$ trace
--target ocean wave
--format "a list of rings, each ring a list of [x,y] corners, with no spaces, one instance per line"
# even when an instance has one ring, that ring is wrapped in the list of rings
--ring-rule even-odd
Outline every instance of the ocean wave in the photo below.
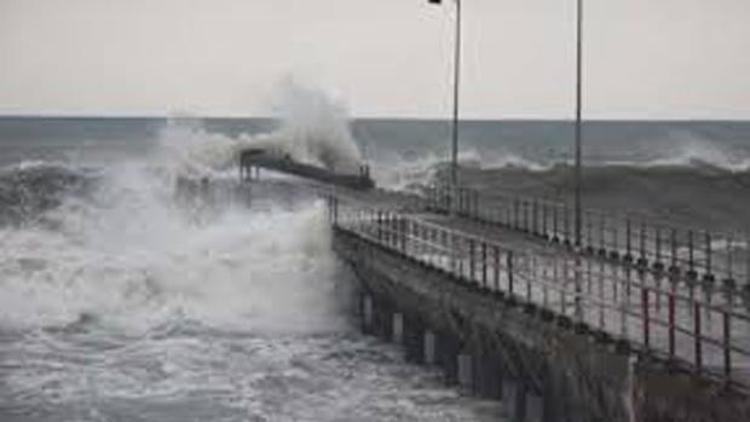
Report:
[[[81,196],[89,192],[98,175],[96,169],[85,167],[77,167],[69,164],[54,162],[30,161],[7,166],[0,170],[0,225],[28,223],[39,218],[42,213],[60,206],[66,197],[73,196]]]

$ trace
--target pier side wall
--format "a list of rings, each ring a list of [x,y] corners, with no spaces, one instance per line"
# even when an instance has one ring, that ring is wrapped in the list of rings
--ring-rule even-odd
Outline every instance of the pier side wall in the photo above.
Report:
[[[404,344],[407,358],[422,362],[432,359],[444,368],[446,379],[477,395],[502,399],[510,420],[543,421],[633,421],[633,361],[630,355],[615,353],[609,345],[594,342],[589,335],[578,334],[572,329],[561,329],[556,320],[519,304],[514,304],[457,281],[448,275],[419,265],[402,256],[344,231],[334,229],[333,245],[337,254],[353,268],[362,284],[363,310],[363,329],[390,339],[395,338]]]

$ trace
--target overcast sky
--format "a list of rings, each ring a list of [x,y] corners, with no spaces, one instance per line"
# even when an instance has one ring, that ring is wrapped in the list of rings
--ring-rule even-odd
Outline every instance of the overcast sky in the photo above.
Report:
[[[343,100],[356,116],[444,117],[449,116],[453,13],[452,0],[441,6],[428,5],[427,0],[0,0],[0,113],[108,114],[149,115],[181,111],[207,115],[268,115],[278,81],[290,77],[322,89]],[[585,116],[592,118],[750,118],[750,0],[586,0]],[[465,23],[462,116],[473,118],[571,118],[574,104],[574,0],[463,0]]]

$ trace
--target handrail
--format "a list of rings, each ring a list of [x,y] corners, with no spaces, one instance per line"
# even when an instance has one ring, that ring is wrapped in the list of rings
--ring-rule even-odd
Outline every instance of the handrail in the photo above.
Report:
[[[391,210],[375,208],[361,202],[331,195],[329,199],[329,217],[337,229],[345,231],[423,265],[444,272],[462,283],[478,287],[482,292],[498,294],[515,301],[524,302],[571,320],[579,327],[588,327],[651,354],[662,356],[702,374],[718,377],[727,383],[750,387],[746,379],[740,379],[740,370],[750,366],[750,314],[740,306],[740,299],[731,288],[718,290],[687,283],[688,291],[677,290],[677,285],[686,282],[681,274],[657,271],[631,262],[624,266],[596,259],[585,253],[556,248],[550,244],[542,250],[528,251],[515,250],[497,239],[463,232],[416,216]]]
[[[712,232],[660,222],[654,222],[630,213],[622,214],[588,208],[583,213],[581,248],[590,254],[596,254],[611,259],[683,274],[692,280],[713,283],[717,281],[730,288],[735,288],[741,283],[745,289],[750,289],[750,236],[730,233]],[[490,223],[521,231],[546,239],[551,242],[572,246],[574,241],[573,230],[573,212],[565,202],[531,197],[483,194],[472,188],[432,187],[425,190],[425,207],[430,210],[443,213],[454,213],[460,216],[486,223]]]

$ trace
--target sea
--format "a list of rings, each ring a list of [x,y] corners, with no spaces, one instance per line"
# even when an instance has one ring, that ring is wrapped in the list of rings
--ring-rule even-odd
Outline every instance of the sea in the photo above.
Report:
[[[254,145],[279,148],[296,158],[342,168],[366,161],[380,188],[415,191],[444,177],[451,146],[451,123],[445,120],[345,119],[335,113],[313,113],[281,118],[206,118],[0,117],[0,421],[506,421],[501,403],[472,398],[445,384],[440,371],[407,362],[398,347],[361,334],[352,314],[354,275],[332,254],[324,202],[312,196],[291,201],[270,199],[249,207],[231,200],[207,210],[175,195],[176,180],[195,177],[237,181],[236,151]],[[714,230],[744,231],[750,223],[750,122],[716,121],[586,121],[583,132],[583,196],[585,207],[631,213]],[[460,182],[484,191],[569,200],[572,192],[573,123],[566,121],[463,121],[459,127]]]

